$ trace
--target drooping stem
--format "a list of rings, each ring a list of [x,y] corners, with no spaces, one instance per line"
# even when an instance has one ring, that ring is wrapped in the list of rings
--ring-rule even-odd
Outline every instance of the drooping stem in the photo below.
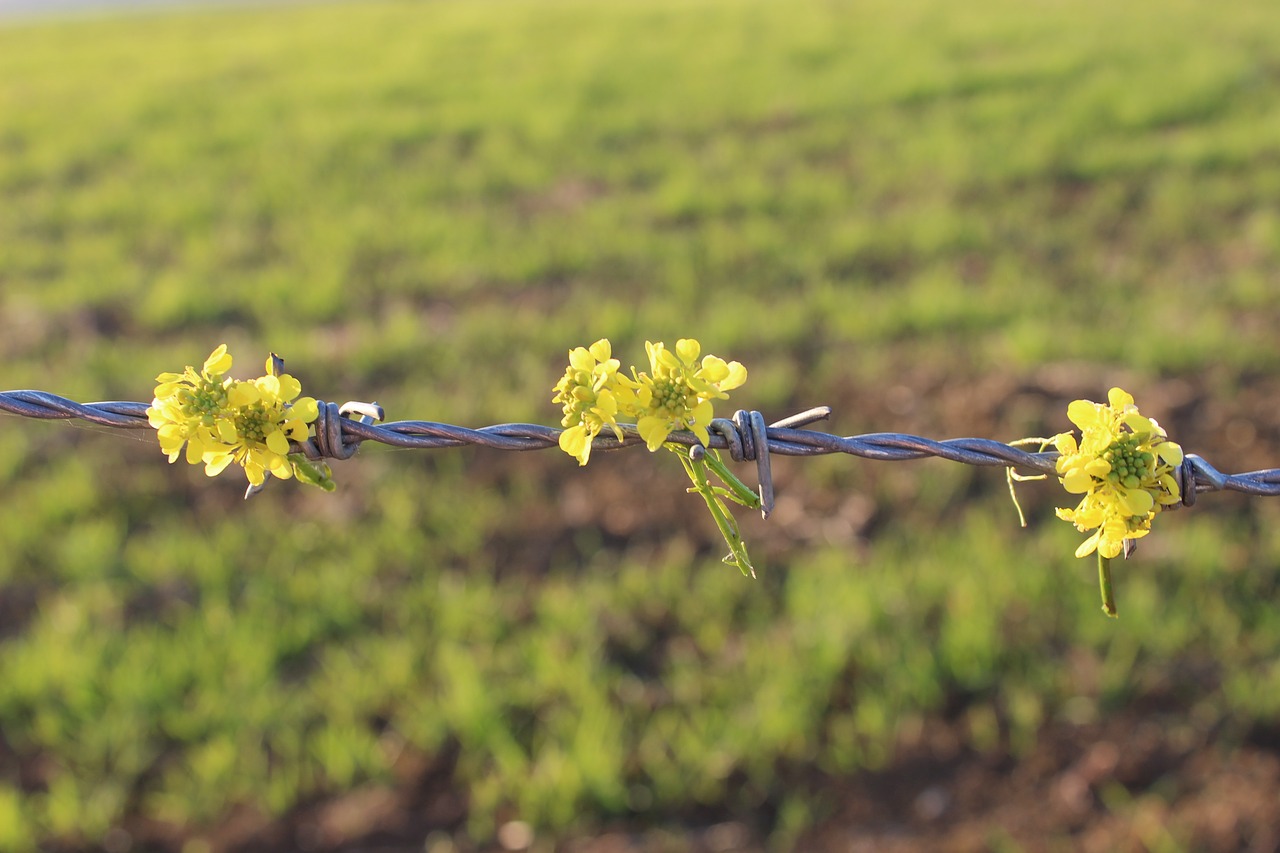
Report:
[[[744,484],[728,469],[717,451],[709,449],[704,457],[706,465],[728,488],[733,493],[729,496],[738,503],[750,509],[760,509],[762,501],[758,493]]]
[[[1016,472],[1013,466],[1008,466],[1006,470],[1007,483],[1011,499],[1018,514],[1021,527],[1026,528],[1027,522],[1016,493],[1015,482],[1042,480],[1047,478],[1046,474],[1027,475]],[[1041,453],[1055,441],[1056,436],[1050,438],[1030,437],[1009,442],[1011,447],[1019,447],[1039,443],[1039,449]]]
[[[708,463],[712,461],[711,453],[696,459],[682,446],[668,443],[667,447],[677,454],[693,484],[690,490],[702,496],[721,534],[730,550],[724,561],[739,568],[742,574],[755,578],[755,571],[737,525],[721,498],[722,494],[747,506],[759,507],[760,498],[725,470],[723,464],[716,456],[713,465],[726,472],[728,480],[714,467],[718,476],[729,486],[732,491],[714,487],[707,476]]]

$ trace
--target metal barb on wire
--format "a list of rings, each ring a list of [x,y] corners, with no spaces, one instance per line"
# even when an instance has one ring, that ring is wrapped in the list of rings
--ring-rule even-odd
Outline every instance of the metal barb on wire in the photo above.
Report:
[[[318,415],[314,425],[316,435],[299,444],[302,452],[309,460],[317,461],[329,458],[348,459],[355,455],[359,447],[359,442],[345,442],[342,427],[343,422],[353,417],[356,423],[369,424],[385,419],[384,409],[375,402],[369,403],[350,401],[342,405],[317,401]],[[267,481],[261,484],[248,486],[244,496],[246,500],[264,489]]]
[[[885,432],[844,437],[802,428],[830,416],[830,408],[819,406],[767,425],[760,412],[740,410],[730,419],[716,418],[709,426],[710,448],[727,451],[733,461],[755,461],[764,516],[774,507],[770,456],[813,456],[840,453],[876,460],[895,461],[937,457],[964,464],[989,467],[1010,467],[1053,475],[1056,451],[1032,453],[991,439],[961,438],[940,441],[903,433]],[[430,421],[383,422],[384,412],[377,404],[350,402],[342,405],[321,402],[314,436],[294,449],[312,459],[349,459],[365,440],[400,448],[433,449],[474,445],[498,450],[525,451],[557,447],[561,430],[536,424],[508,423],[473,429]],[[41,390],[0,391],[0,411],[32,419],[59,420],[79,419],[103,426],[124,429],[150,429],[146,403],[113,401],[82,404]],[[1194,505],[1198,492],[1231,491],[1260,496],[1280,496],[1280,468],[1231,475],[1222,473],[1197,454],[1187,454],[1175,473],[1185,507]],[[620,424],[622,441],[611,434],[598,436],[592,444],[595,452],[645,444],[634,425]],[[668,441],[692,447],[699,441],[691,432],[671,432]]]

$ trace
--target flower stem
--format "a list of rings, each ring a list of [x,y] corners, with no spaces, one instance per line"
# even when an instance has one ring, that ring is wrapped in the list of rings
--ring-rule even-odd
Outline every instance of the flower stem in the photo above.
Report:
[[[1102,601],[1102,609],[1109,617],[1117,618],[1118,614],[1114,600],[1110,567],[1110,559],[1098,553],[1099,578]]]
[[[755,571],[736,523],[707,476],[708,462],[721,479],[731,486],[730,479],[739,486],[733,492],[747,491],[755,500],[754,506],[759,507],[759,498],[724,469],[723,463],[709,453],[702,458],[692,458],[687,450],[681,446],[668,444],[669,448],[678,455],[693,484],[689,491],[696,492],[702,496],[721,534],[731,552],[723,559],[726,563],[737,566],[744,576],[755,578]],[[730,498],[745,505],[752,506],[748,499],[741,499],[738,494],[729,494]],[[717,464],[728,475],[729,481],[725,479],[716,468]]]
[[[730,497],[738,503],[750,509],[760,509],[762,501],[759,495],[739,480],[735,475],[730,472],[717,451],[713,450],[708,450],[704,458],[707,466],[733,493]]]

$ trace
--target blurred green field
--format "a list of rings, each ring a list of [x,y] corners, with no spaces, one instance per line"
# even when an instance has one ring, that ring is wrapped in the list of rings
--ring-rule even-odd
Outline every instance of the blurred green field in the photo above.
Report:
[[[274,349],[313,396],[380,401],[391,419],[558,423],[550,397],[567,349],[608,336],[625,363],[643,359],[643,341],[692,336],[751,371],[732,402],[774,417],[830,403],[832,432],[900,431],[1010,439],[1065,430],[1065,403],[1120,383],[1188,449],[1228,471],[1280,466],[1280,17],[1268,0],[993,3],[883,2],[356,2],[0,24],[0,389],[39,388],[81,400],[149,400],[155,374],[196,363],[225,341],[248,377]],[[529,822],[544,844],[623,826],[632,831],[739,821],[758,845],[784,850],[838,820],[847,784],[894,765],[897,745],[938,724],[961,732],[966,750],[1017,764],[1051,728],[1147,718],[1170,740],[1223,751],[1280,742],[1280,506],[1219,494],[1165,518],[1116,578],[1121,620],[1100,615],[1093,563],[1071,557],[1079,535],[1051,513],[1067,497],[1050,483],[1021,488],[1032,526],[1020,531],[1001,473],[936,461],[774,460],[780,507],[774,520],[741,519],[762,576],[756,583],[719,564],[720,540],[673,460],[634,450],[596,456],[585,471],[560,452],[397,451],[371,446],[336,468],[337,495],[280,484],[245,504],[240,479],[167,464],[150,437],[9,417],[0,421],[0,848],[223,849],[250,842],[230,831],[354,793],[445,789],[420,824],[468,850],[513,818]],[[1098,807],[1124,826],[1180,791],[1166,783],[1131,787]],[[1194,827],[1172,825],[1164,849],[1208,849]]]

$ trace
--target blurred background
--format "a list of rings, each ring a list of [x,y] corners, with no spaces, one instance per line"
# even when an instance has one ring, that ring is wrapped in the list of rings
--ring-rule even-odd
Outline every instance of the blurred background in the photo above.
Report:
[[[623,364],[644,362],[643,342],[690,336],[751,372],[731,402],[777,419],[815,404],[834,407],[825,430],[1013,439],[1067,430],[1066,403],[1121,385],[1185,447],[1230,473],[1280,465],[1280,15],[1268,0],[994,1],[971,7],[932,0],[441,1],[213,5],[34,15],[10,1],[0,22],[0,389],[38,388],[80,400],[150,400],[156,374],[196,364],[225,341],[245,379],[275,350],[311,396],[379,401],[394,419],[559,424],[550,396],[569,349],[608,336]],[[0,850],[86,851],[544,851],[1275,850],[1280,844],[1280,502],[1217,493],[1166,517],[1115,574],[1120,620],[1100,613],[1094,562],[1071,556],[1082,535],[1052,515],[1069,497],[1050,481],[1020,488],[1030,527],[1020,530],[1001,471],[945,463],[775,458],[776,515],[740,514],[761,577],[752,582],[718,561],[724,546],[674,459],[633,448],[578,464],[562,452],[398,451],[374,445],[335,467],[336,495],[281,482],[245,503],[241,475],[167,464],[151,435],[5,416],[0,421]]]

